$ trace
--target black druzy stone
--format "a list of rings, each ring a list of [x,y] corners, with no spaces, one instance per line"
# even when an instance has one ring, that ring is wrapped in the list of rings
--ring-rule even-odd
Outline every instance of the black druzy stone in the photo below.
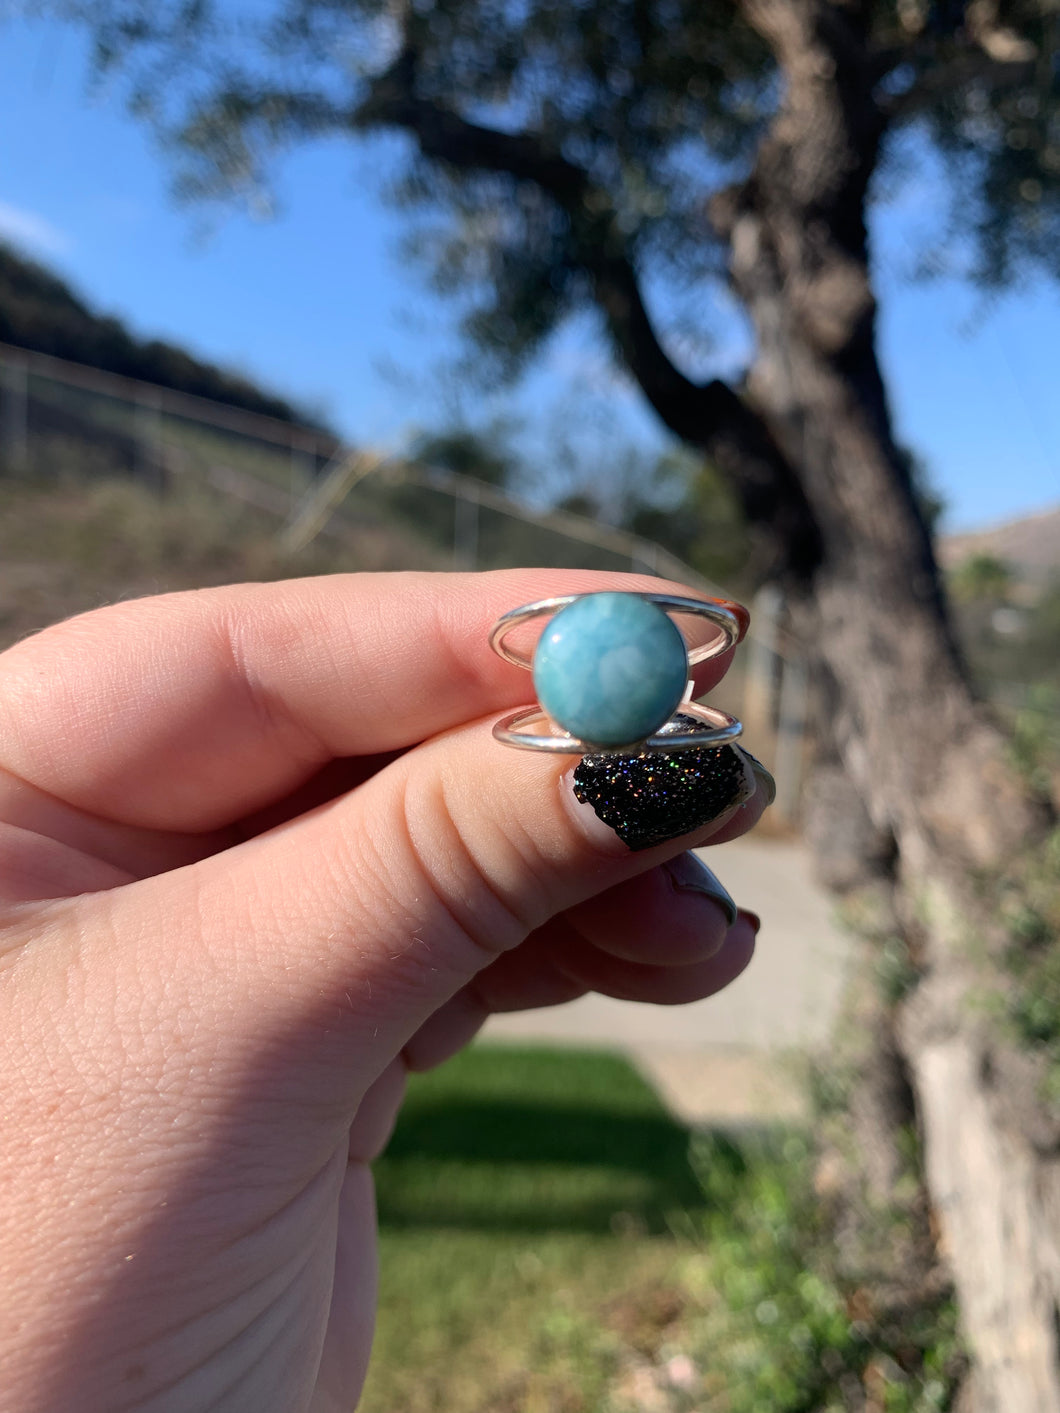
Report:
[[[574,791],[578,800],[589,805],[632,851],[640,851],[699,829],[754,794],[755,786],[744,757],[730,746],[698,749],[694,747],[667,754],[655,750],[634,755],[606,754],[584,756],[574,772]],[[694,718],[678,714],[673,724],[692,730],[709,730]]]

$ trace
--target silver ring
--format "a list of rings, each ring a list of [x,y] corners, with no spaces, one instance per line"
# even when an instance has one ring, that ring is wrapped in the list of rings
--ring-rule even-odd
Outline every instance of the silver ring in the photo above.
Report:
[[[689,681],[685,699],[680,702],[671,718],[648,737],[621,745],[602,745],[575,737],[558,725],[540,705],[524,707],[503,717],[493,727],[493,736],[503,744],[523,749],[578,755],[629,755],[650,752],[668,753],[691,748],[707,749],[720,747],[734,741],[742,732],[742,724],[734,717],[718,708],[697,704],[687,699],[693,684]],[[654,604],[670,614],[687,614],[707,619],[718,630],[706,644],[686,650],[688,667],[721,656],[738,642],[743,625],[738,615],[725,605],[663,593],[641,592],[628,595]],[[572,594],[548,598],[508,611],[497,620],[489,634],[489,646],[503,659],[526,670],[532,670],[532,655],[511,648],[505,640],[513,629],[535,618],[554,614],[588,595]],[[703,724],[691,731],[678,718],[689,717]]]
[[[686,701],[680,704],[677,715],[692,717],[707,723],[711,730],[684,731],[673,719],[656,733],[644,740],[617,747],[602,747],[585,742],[559,730],[540,706],[521,708],[498,721],[493,728],[493,736],[504,744],[523,749],[581,755],[635,754],[647,751],[669,752],[691,748],[715,748],[732,742],[742,734],[742,723],[731,715],[717,708]],[[548,732],[538,732],[528,729],[535,726],[545,726]]]
[[[638,592],[629,595],[654,604],[671,613],[691,614],[707,619],[719,629],[717,636],[706,644],[688,650],[689,665],[693,666],[721,655],[738,642],[741,627],[740,620],[734,612],[720,604],[660,593]],[[513,628],[536,617],[554,614],[586,595],[572,594],[544,599],[509,611],[500,617],[492,627],[489,637],[490,647],[509,663],[530,670],[532,657],[507,647],[503,640]]]

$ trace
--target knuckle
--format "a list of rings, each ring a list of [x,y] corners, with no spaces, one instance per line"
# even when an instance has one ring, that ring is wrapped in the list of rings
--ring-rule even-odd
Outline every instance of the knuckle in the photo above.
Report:
[[[462,826],[443,775],[422,777],[409,771],[402,789],[400,815],[402,833],[419,874],[441,910],[487,961],[518,944],[541,920],[533,886],[527,887],[525,864],[512,856],[517,852],[508,840],[506,830],[494,820],[489,821],[489,851]]]

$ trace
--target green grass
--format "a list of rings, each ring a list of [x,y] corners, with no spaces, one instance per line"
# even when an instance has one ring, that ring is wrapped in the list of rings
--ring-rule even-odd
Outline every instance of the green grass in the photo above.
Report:
[[[413,1082],[398,1130],[376,1171],[381,1233],[382,1284],[379,1328],[364,1413],[464,1413],[511,1410],[574,1413],[616,1408],[634,1350],[650,1358],[685,1307],[676,1270],[690,1248],[674,1233],[705,1200],[688,1160],[688,1136],[625,1061],[607,1054],[477,1047]]]
[[[668,1230],[667,1215],[703,1201],[688,1159],[688,1133],[667,1114],[652,1091],[622,1059],[605,1053],[496,1048],[469,1051],[414,1083],[400,1125],[378,1170],[380,1219],[389,1228],[425,1225],[454,1229],[608,1234],[618,1219],[658,1235]]]
[[[627,1062],[608,1054],[480,1046],[411,1084],[407,1105],[386,1155],[377,1165],[382,1267],[380,1321],[362,1413],[853,1413],[942,1413],[963,1370],[952,1305],[944,1291],[895,1304],[867,1278],[838,1268],[829,1214],[814,1192],[813,1148],[804,1134],[776,1131],[733,1141],[717,1134],[692,1136],[673,1120]]]

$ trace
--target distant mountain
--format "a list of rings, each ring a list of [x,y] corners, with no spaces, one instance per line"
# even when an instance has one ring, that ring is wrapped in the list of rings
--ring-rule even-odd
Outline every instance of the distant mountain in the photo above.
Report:
[[[65,282],[40,265],[0,243],[0,341],[187,393],[286,421],[328,431],[313,417],[286,400],[261,390],[248,380],[192,356],[179,347],[162,341],[137,339],[118,319],[94,312]]]
[[[973,555],[988,554],[1008,563],[1019,578],[1031,586],[1039,586],[1060,575],[1060,505],[1053,508],[978,531],[944,537],[939,544],[939,556],[944,567],[952,568]]]

